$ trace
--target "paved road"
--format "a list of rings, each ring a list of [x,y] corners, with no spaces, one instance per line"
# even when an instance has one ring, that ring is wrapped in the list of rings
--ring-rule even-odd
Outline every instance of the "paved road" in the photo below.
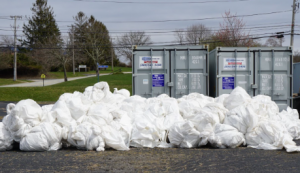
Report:
[[[103,152],[77,150],[73,148],[66,148],[58,151],[42,152],[23,152],[18,150],[17,144],[13,151],[0,152],[0,172],[273,172],[299,172],[300,166],[300,153],[287,153],[283,150],[271,151],[259,150],[250,148],[242,147],[234,149],[213,149],[208,147],[192,149],[169,148],[167,149],[156,148],[152,149],[146,148],[131,148],[130,151],[117,151],[109,149]]]

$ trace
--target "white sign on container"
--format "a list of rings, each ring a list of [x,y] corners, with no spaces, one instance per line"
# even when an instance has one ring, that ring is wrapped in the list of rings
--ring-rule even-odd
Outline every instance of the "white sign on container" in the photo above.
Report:
[[[226,70],[236,70],[234,69],[241,70],[246,70],[246,58],[224,58],[224,64],[223,69]]]
[[[139,68],[146,69],[150,69],[151,67],[151,56],[140,56],[139,59]],[[162,62],[162,57],[160,56],[152,56],[152,64],[153,64],[152,68],[155,69],[161,69],[163,65]]]
[[[148,79],[143,79],[143,84],[148,84]]]

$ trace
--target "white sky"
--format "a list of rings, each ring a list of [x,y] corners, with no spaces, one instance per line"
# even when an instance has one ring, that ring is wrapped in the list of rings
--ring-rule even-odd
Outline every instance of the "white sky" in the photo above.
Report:
[[[174,34],[170,32],[176,29],[185,28],[193,24],[197,24],[201,23],[214,30],[217,30],[222,19],[192,20],[185,20],[187,19],[220,18],[224,12],[230,10],[233,14],[242,15],[246,15],[284,11],[288,11],[279,13],[264,15],[256,15],[242,18],[246,24],[246,28],[251,28],[250,34],[254,36],[266,36],[280,32],[290,32],[291,28],[292,12],[292,6],[293,0],[246,0],[242,1],[236,0],[178,0],[174,1],[170,0],[117,0],[113,1],[107,0],[85,0],[81,1],[69,0],[48,0],[48,3],[53,9],[57,23],[63,35],[67,35],[68,30],[67,26],[73,23],[73,18],[79,11],[83,11],[88,16],[92,15],[98,20],[104,23],[107,27],[111,36],[115,37],[121,34],[120,32],[137,31],[153,32],[158,31],[168,32],[166,33],[148,33],[151,37],[152,42],[160,44],[165,42],[169,43],[175,40]],[[17,34],[19,38],[23,35],[22,30],[23,23],[26,23],[25,16],[31,16],[32,13],[30,9],[35,0],[1,0],[0,13],[0,35],[9,35],[13,37],[13,32],[11,28],[13,21],[8,17],[14,15],[20,15],[24,17],[16,22],[19,27]],[[294,50],[300,51],[300,43],[299,36],[294,36]],[[290,46],[290,36],[286,34],[283,46]],[[184,21],[156,22],[145,22],[149,21],[177,20],[182,19]],[[300,17],[298,12],[296,15],[296,26],[300,21]],[[295,33],[300,33],[300,25],[295,27]],[[138,2],[136,3],[113,3],[115,2]],[[265,44],[265,39],[261,39],[260,42]],[[207,3],[187,3],[190,2],[205,2]],[[133,21],[144,21],[142,22],[131,22]]]

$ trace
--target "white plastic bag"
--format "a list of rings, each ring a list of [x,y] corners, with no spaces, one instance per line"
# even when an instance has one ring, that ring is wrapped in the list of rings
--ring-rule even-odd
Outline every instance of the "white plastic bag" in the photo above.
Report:
[[[279,122],[271,120],[267,121],[260,121],[258,125],[250,132],[246,134],[246,139],[248,146],[254,148],[258,149],[271,150],[275,150],[282,149],[284,146],[287,150],[287,152],[291,152],[300,151],[300,147],[297,147],[293,139],[287,131],[285,127]]]
[[[169,139],[171,144],[177,147],[184,148],[192,148],[197,147],[200,141],[200,132],[197,131],[194,127],[193,123],[189,121],[185,120],[187,121],[180,122],[173,125],[172,126],[170,129],[168,136]]]
[[[2,122],[0,122],[0,151],[4,151],[12,149],[13,138],[12,137],[10,131],[7,130]]]
[[[61,138],[62,140],[61,133],[61,127],[58,125],[45,122],[39,125],[32,128],[30,132],[25,135],[20,142],[20,150],[27,151],[50,151],[57,150],[61,148]]]
[[[243,104],[251,101],[251,98],[247,92],[242,88],[238,86],[230,93],[230,95],[224,99],[223,104],[224,102],[224,107],[228,109],[229,110],[233,109]]]
[[[77,147],[78,149],[87,150],[92,150],[96,149],[96,151],[104,151],[105,144],[103,139],[101,135],[102,131],[100,130],[102,129],[97,126],[89,123],[85,122],[77,126],[75,125],[70,126],[69,131],[68,137],[67,141],[72,145]]]
[[[210,136],[208,140],[212,146],[216,147],[217,148],[235,148],[243,144],[244,146],[246,143],[243,133],[238,132],[238,130],[233,127],[229,125],[223,124],[216,124],[215,126],[213,135]]]
[[[37,126],[42,121],[40,121],[42,114],[42,110],[40,106],[34,101],[30,99],[26,99],[28,100],[22,100],[16,104],[14,108],[10,110],[10,114],[4,117],[3,119],[3,123],[9,131],[10,131],[13,138],[16,142],[19,142],[22,138],[24,136],[30,131],[32,127]]]

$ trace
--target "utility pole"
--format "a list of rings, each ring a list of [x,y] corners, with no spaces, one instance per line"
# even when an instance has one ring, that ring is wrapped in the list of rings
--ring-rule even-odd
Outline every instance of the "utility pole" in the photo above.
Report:
[[[22,16],[9,16],[14,19],[14,79],[12,80],[16,81],[17,79],[17,54],[16,39],[16,27],[17,29],[16,24],[17,17],[18,18],[22,18]]]
[[[111,59],[112,67],[112,71],[114,71],[113,68],[113,41],[112,43],[113,38],[111,38]]]
[[[73,73],[75,76],[75,68],[74,55],[74,35],[73,24],[72,27],[72,34],[73,48]]]
[[[298,4],[297,0],[293,0],[293,4],[292,9],[293,7],[292,14],[292,18],[291,33],[290,45],[292,48],[293,51],[294,36],[294,32],[295,18],[295,13],[298,11],[299,7],[299,2]]]
[[[72,35],[72,39],[73,51],[72,50],[73,55],[72,59],[73,69],[73,73],[75,76],[75,67],[74,54],[74,32],[73,25],[71,26],[66,26],[68,27],[72,27],[71,31]]]

